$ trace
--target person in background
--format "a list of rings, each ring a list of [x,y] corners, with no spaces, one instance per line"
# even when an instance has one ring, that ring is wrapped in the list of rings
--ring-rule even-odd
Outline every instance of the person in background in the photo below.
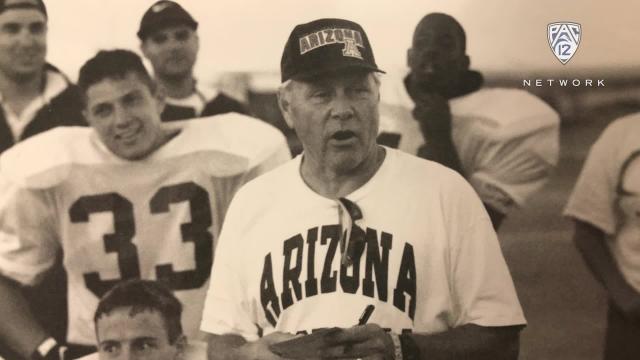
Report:
[[[609,304],[604,355],[603,359],[610,360],[640,359],[640,274],[640,141],[640,114],[632,114],[616,120],[608,126],[591,148],[565,209],[563,213],[574,221],[574,231],[573,240],[594,276],[603,286],[609,296]]]
[[[58,126],[85,126],[79,89],[62,73],[56,67],[46,62],[47,48],[47,32],[49,20],[46,7],[42,0],[0,0],[0,154],[21,141],[40,133]],[[66,302],[65,275],[60,263],[52,267],[45,281],[35,288],[25,288],[25,293],[32,312],[47,329],[58,338],[64,337],[66,322]],[[0,338],[0,354],[7,352]],[[11,358],[16,355],[6,355]]]
[[[176,2],[165,0],[161,0],[152,5],[143,15],[137,35],[141,42],[140,48],[145,57],[151,63],[156,81],[166,94],[166,105],[161,117],[163,121],[170,121],[209,116],[231,112],[249,114],[246,106],[225,94],[214,89],[199,84],[193,75],[193,70],[197,57],[199,48],[198,23],[187,11]]]
[[[514,208],[522,206],[548,179],[558,160],[559,148],[559,116],[551,107],[525,90],[501,88],[484,88],[482,74],[470,69],[470,58],[466,53],[466,34],[459,22],[449,15],[441,13],[432,13],[423,17],[415,28],[411,47],[407,53],[408,73],[401,77],[389,77],[381,86],[381,125],[380,142],[421,157],[438,162],[458,172],[470,182],[482,200],[495,228],[499,227],[508,212]]]

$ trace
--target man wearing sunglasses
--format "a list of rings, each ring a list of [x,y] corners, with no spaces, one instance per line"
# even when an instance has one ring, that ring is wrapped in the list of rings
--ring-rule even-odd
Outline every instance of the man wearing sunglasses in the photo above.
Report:
[[[403,359],[516,359],[520,330],[526,323],[489,217],[471,186],[458,174],[438,164],[377,144],[379,92],[378,68],[367,36],[359,24],[342,19],[321,19],[295,27],[286,43],[281,63],[282,83],[278,103],[288,124],[295,129],[305,149],[302,155],[241,189],[230,205],[217,249],[201,329],[212,334],[209,341],[210,359],[235,359],[292,357],[284,345],[272,345],[300,334],[310,334],[324,328],[320,335],[308,338],[305,356],[331,358]],[[358,317],[369,304],[376,307],[366,325],[367,314]]]

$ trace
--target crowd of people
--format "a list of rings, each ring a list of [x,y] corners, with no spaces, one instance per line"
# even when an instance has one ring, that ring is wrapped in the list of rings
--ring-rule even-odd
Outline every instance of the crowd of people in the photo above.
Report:
[[[273,39],[283,45],[277,106],[303,146],[303,153],[292,159],[284,134],[266,122],[252,116],[247,105],[197,82],[192,72],[199,49],[198,21],[177,2],[159,0],[142,15],[137,33],[141,52],[154,70],[148,73],[141,56],[128,49],[100,50],[80,68],[77,85],[45,60],[48,16],[44,0],[0,0],[0,333],[0,359],[284,359],[302,348],[303,358],[416,360],[423,359],[516,359],[525,318],[496,233],[504,218],[543,187],[558,160],[559,115],[540,99],[522,90],[484,87],[482,74],[472,69],[463,26],[449,14],[429,13],[417,24],[407,56],[408,72],[400,79],[385,78],[364,27],[347,19],[323,18],[295,26],[287,39]],[[636,114],[613,122],[594,146],[565,211],[575,222],[575,243],[610,296],[605,359],[636,359],[640,354],[637,339],[640,334],[640,221],[640,153],[638,119]]]

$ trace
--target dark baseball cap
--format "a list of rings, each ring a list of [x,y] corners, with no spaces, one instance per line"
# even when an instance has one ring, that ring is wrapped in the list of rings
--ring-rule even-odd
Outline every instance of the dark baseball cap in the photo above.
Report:
[[[186,25],[190,27],[194,30],[197,30],[198,24],[192,16],[181,6],[175,2],[167,0],[160,0],[151,6],[143,15],[137,35],[142,41],[153,32],[166,27],[178,25]]]
[[[34,9],[40,11],[47,19],[47,13],[45,5],[43,0],[0,0],[0,13],[4,12],[11,9]]]
[[[284,82],[290,79],[311,79],[327,73],[348,69],[361,69],[384,73],[376,64],[371,46],[366,33],[360,25],[348,20],[327,18],[313,21],[308,23],[297,25],[292,31],[286,43],[281,60],[281,81]]]

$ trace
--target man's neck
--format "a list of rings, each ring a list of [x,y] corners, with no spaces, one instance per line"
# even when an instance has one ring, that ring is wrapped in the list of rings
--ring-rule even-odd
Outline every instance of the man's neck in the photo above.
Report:
[[[30,76],[18,78],[9,76],[0,70],[0,92],[2,95],[3,101],[20,101],[26,99],[30,100],[40,95],[42,92],[44,82],[43,71],[36,72]]]
[[[300,172],[303,179],[310,188],[320,195],[332,199],[336,199],[347,196],[368,182],[376,173],[384,161],[386,154],[384,148],[380,146],[376,146],[376,150],[369,156],[357,167],[345,172],[332,169],[309,158],[303,156]]]
[[[157,80],[158,84],[164,88],[168,97],[178,99],[182,99],[191,96],[195,90],[195,79],[191,75],[184,77],[168,77],[158,76],[156,80]]]

